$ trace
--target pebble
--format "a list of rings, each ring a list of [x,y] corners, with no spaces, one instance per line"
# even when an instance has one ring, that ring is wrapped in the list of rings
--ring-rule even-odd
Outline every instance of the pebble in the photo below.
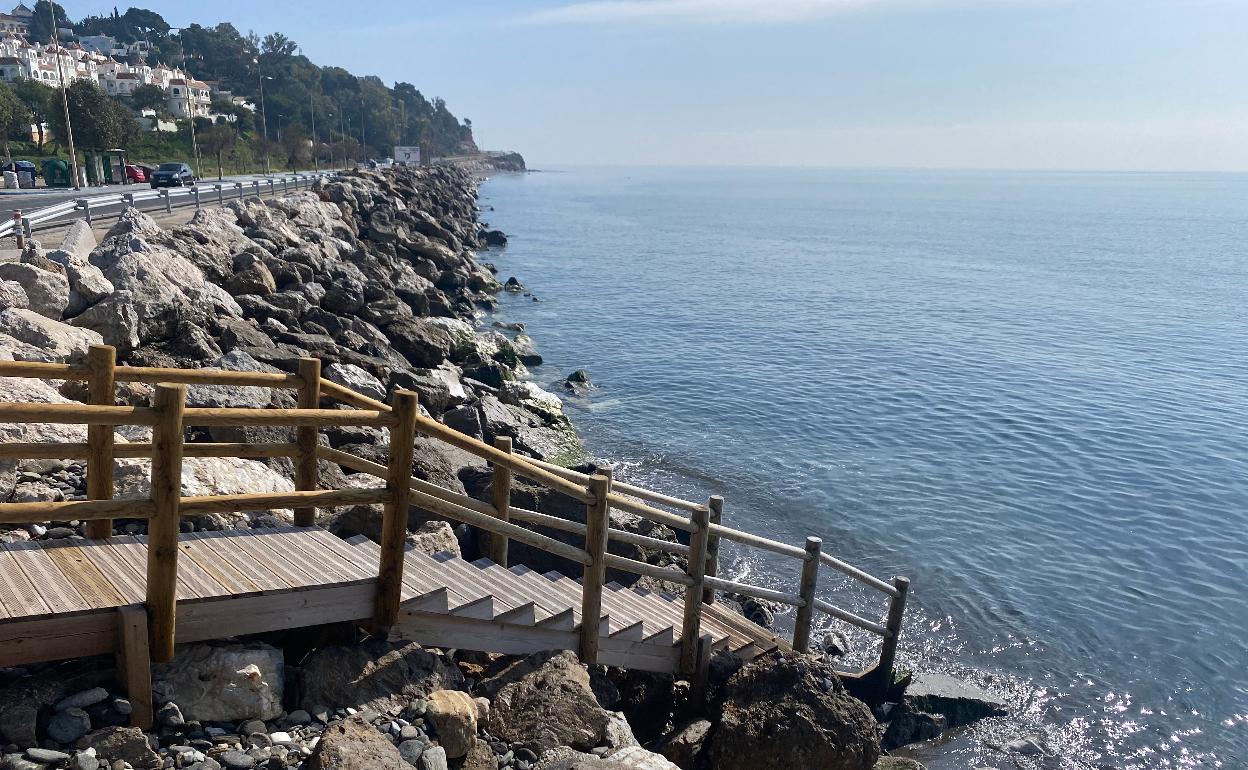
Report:
[[[119,714],[128,716],[132,713],[133,707],[130,701],[124,698],[114,698],[111,704],[113,710]]]
[[[250,735],[258,733],[268,733],[267,725],[261,720],[251,720],[241,724],[238,729],[241,735]]]
[[[440,746],[434,746],[425,750],[420,757],[419,766],[422,770],[448,770],[446,751]]]
[[[400,741],[416,740],[421,734],[419,729],[412,725],[408,725],[401,728],[398,736]]]
[[[293,742],[292,736],[287,732],[280,731],[271,733],[268,736],[272,744],[287,744]]]
[[[398,744],[398,750],[402,758],[411,765],[416,766],[425,750],[424,744],[417,740],[408,740]]]
[[[28,748],[25,753],[26,758],[36,762],[47,764],[53,764],[63,762],[71,758],[69,754],[63,752],[40,748]]]
[[[89,732],[91,728],[91,718],[84,709],[76,707],[71,707],[53,714],[47,725],[47,733],[48,737],[60,744],[72,744]]]
[[[218,760],[223,766],[229,770],[249,770],[255,766],[256,762],[253,757],[240,751],[229,751],[221,755]]]
[[[70,708],[78,708],[82,709],[103,701],[109,697],[108,691],[102,687],[98,687],[79,692],[69,696],[54,704],[53,711],[61,711]]]
[[[312,717],[307,710],[297,710],[289,713],[285,720],[288,725],[304,725],[308,724],[312,721]]]

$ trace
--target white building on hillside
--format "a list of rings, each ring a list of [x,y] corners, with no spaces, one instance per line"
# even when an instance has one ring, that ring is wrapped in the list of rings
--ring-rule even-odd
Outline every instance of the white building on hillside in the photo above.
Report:
[[[211,97],[209,86],[201,81],[187,78],[175,78],[170,81],[167,105],[169,112],[176,117],[208,117],[210,113]]]

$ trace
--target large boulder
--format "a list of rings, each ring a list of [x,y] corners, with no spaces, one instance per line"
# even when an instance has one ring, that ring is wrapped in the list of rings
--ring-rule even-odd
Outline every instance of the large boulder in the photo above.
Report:
[[[69,325],[42,315],[31,309],[12,308],[0,312],[0,327],[6,335],[46,352],[47,359],[62,362],[76,362],[84,359],[90,345],[104,344],[104,339],[98,332]]]
[[[13,281],[0,279],[0,311],[6,310],[11,308],[28,309],[30,305],[29,299],[20,283]]]
[[[262,387],[223,385],[203,385],[195,384],[187,388],[187,405],[197,407],[229,407],[258,409],[269,406],[272,399],[272,394],[269,388]],[[241,350],[233,350],[223,355],[213,362],[210,368],[232,371],[278,373],[278,369],[258,362],[255,358]]]
[[[28,299],[30,309],[48,318],[60,321],[69,303],[70,283],[62,268],[52,263],[56,270],[50,270],[33,264],[12,262],[2,262],[0,266],[0,279],[16,282],[21,285]]]
[[[412,700],[425,697],[434,691],[446,689],[462,689],[465,685],[464,677],[456,665],[439,652],[423,649],[417,644],[373,639],[359,645],[323,647],[311,653],[301,666],[299,673],[300,688],[298,702],[303,709],[311,709],[318,705],[347,706],[386,712],[404,708]]]
[[[880,729],[869,708],[846,691],[831,663],[820,657],[791,653],[761,656],[742,667],[725,685],[721,719],[708,747],[711,765],[722,770],[784,770],[797,767],[816,767],[831,770],[870,770],[880,754]]]
[[[183,460],[181,479],[183,494],[187,496],[205,496],[250,493],[274,493],[294,491],[294,485],[291,478],[258,461],[228,457],[218,458],[187,458]],[[115,463],[116,498],[145,499],[150,496],[150,459],[118,459]],[[199,529],[221,530],[250,525],[255,517],[273,515],[287,520],[293,513],[288,510],[281,509],[274,511],[255,511],[201,514],[190,518]]]
[[[455,759],[467,755],[472,748],[476,739],[478,707],[472,696],[465,692],[454,690],[439,690],[430,694],[427,699],[426,717],[433,725],[437,733],[438,742],[446,751],[448,758]]]
[[[284,675],[284,662],[281,650],[261,643],[219,645],[193,644],[179,649],[173,661],[154,667],[153,677],[178,705],[186,718],[191,720],[236,722],[251,719],[273,720],[283,713]]]
[[[326,728],[307,763],[309,770],[410,770],[411,766],[403,758],[393,743],[361,716],[356,715]]]
[[[348,363],[334,363],[326,367],[324,374],[326,379],[361,394],[380,401],[385,401],[387,397],[386,388],[377,378],[359,366]]]
[[[638,746],[621,749],[610,753],[604,758],[593,754],[575,751],[565,746],[542,754],[534,770],[681,770],[679,766],[669,761],[661,755],[646,750]]]
[[[437,368],[450,354],[455,342],[450,332],[430,319],[404,318],[391,323],[384,330],[393,345],[415,368]]]
[[[949,728],[959,727],[988,717],[1008,715],[1010,705],[1001,697],[972,684],[944,674],[929,673],[915,675],[907,686],[901,706],[907,711],[945,716]]]
[[[490,735],[510,743],[519,743],[537,755],[563,745],[584,752],[604,744],[613,721],[612,714],[600,705],[590,684],[589,670],[570,651],[540,653],[521,659],[482,687],[494,695],[487,723]]]

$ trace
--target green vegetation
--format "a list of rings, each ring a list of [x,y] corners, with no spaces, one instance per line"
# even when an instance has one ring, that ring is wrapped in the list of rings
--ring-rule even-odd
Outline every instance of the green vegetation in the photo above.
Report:
[[[196,79],[219,82],[221,89],[256,106],[256,112],[223,98],[214,98],[212,112],[233,117],[215,124],[198,118],[193,128],[203,176],[252,172],[270,169],[341,166],[356,160],[390,155],[395,145],[420,146],[426,158],[476,151],[470,120],[455,117],[441,98],[427,99],[413,84],[402,82],[390,87],[374,76],[358,76],[340,67],[320,67],[299,52],[298,44],[278,31],[263,37],[241,33],[228,22],[209,27],[192,25],[175,34],[158,12],[134,7],[104,16],[89,16],[74,24],[58,3],[38,0],[29,38],[43,43],[51,40],[56,27],[73,26],[78,35],[110,35],[121,43],[150,42],[151,52],[130,58],[130,63],[179,67]],[[144,84],[128,96],[112,97],[93,84],[77,80],[66,90],[77,150],[124,148],[133,162],[196,161],[189,120],[176,120],[177,132],[142,131],[136,119],[145,109],[168,121],[167,96],[159,87]],[[38,161],[51,157],[66,157],[67,140],[60,91],[28,79],[0,87],[0,127],[9,141],[4,152]],[[38,133],[33,142],[26,128],[33,123]],[[41,128],[45,122],[51,131],[47,137]]]

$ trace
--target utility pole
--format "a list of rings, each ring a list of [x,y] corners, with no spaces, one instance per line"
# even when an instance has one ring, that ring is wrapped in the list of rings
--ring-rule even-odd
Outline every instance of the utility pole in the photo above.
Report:
[[[265,110],[265,105],[263,85],[264,78],[262,71],[262,67],[259,57],[254,57],[253,61],[257,66],[259,85],[259,92],[261,104],[261,113],[264,150],[265,176],[270,175],[270,170],[269,146],[267,131],[267,116]]]
[[[363,159],[367,160],[367,156],[365,136],[365,105],[363,92],[361,89],[360,98],[360,103],[361,115],[360,119],[361,141],[361,153],[366,157]]]
[[[196,166],[196,176],[202,179],[202,166],[196,138],[195,127],[195,104],[193,95],[193,90],[189,85],[189,77],[188,79],[188,102],[187,100],[190,129],[190,134]]]
[[[81,190],[79,178],[79,168],[77,162],[73,136],[72,124],[69,111],[67,95],[67,89],[63,72],[59,44],[52,42],[56,46],[55,53],[66,126],[68,147],[71,158],[71,165],[74,189]],[[54,41],[55,39],[55,23],[54,25]]]

